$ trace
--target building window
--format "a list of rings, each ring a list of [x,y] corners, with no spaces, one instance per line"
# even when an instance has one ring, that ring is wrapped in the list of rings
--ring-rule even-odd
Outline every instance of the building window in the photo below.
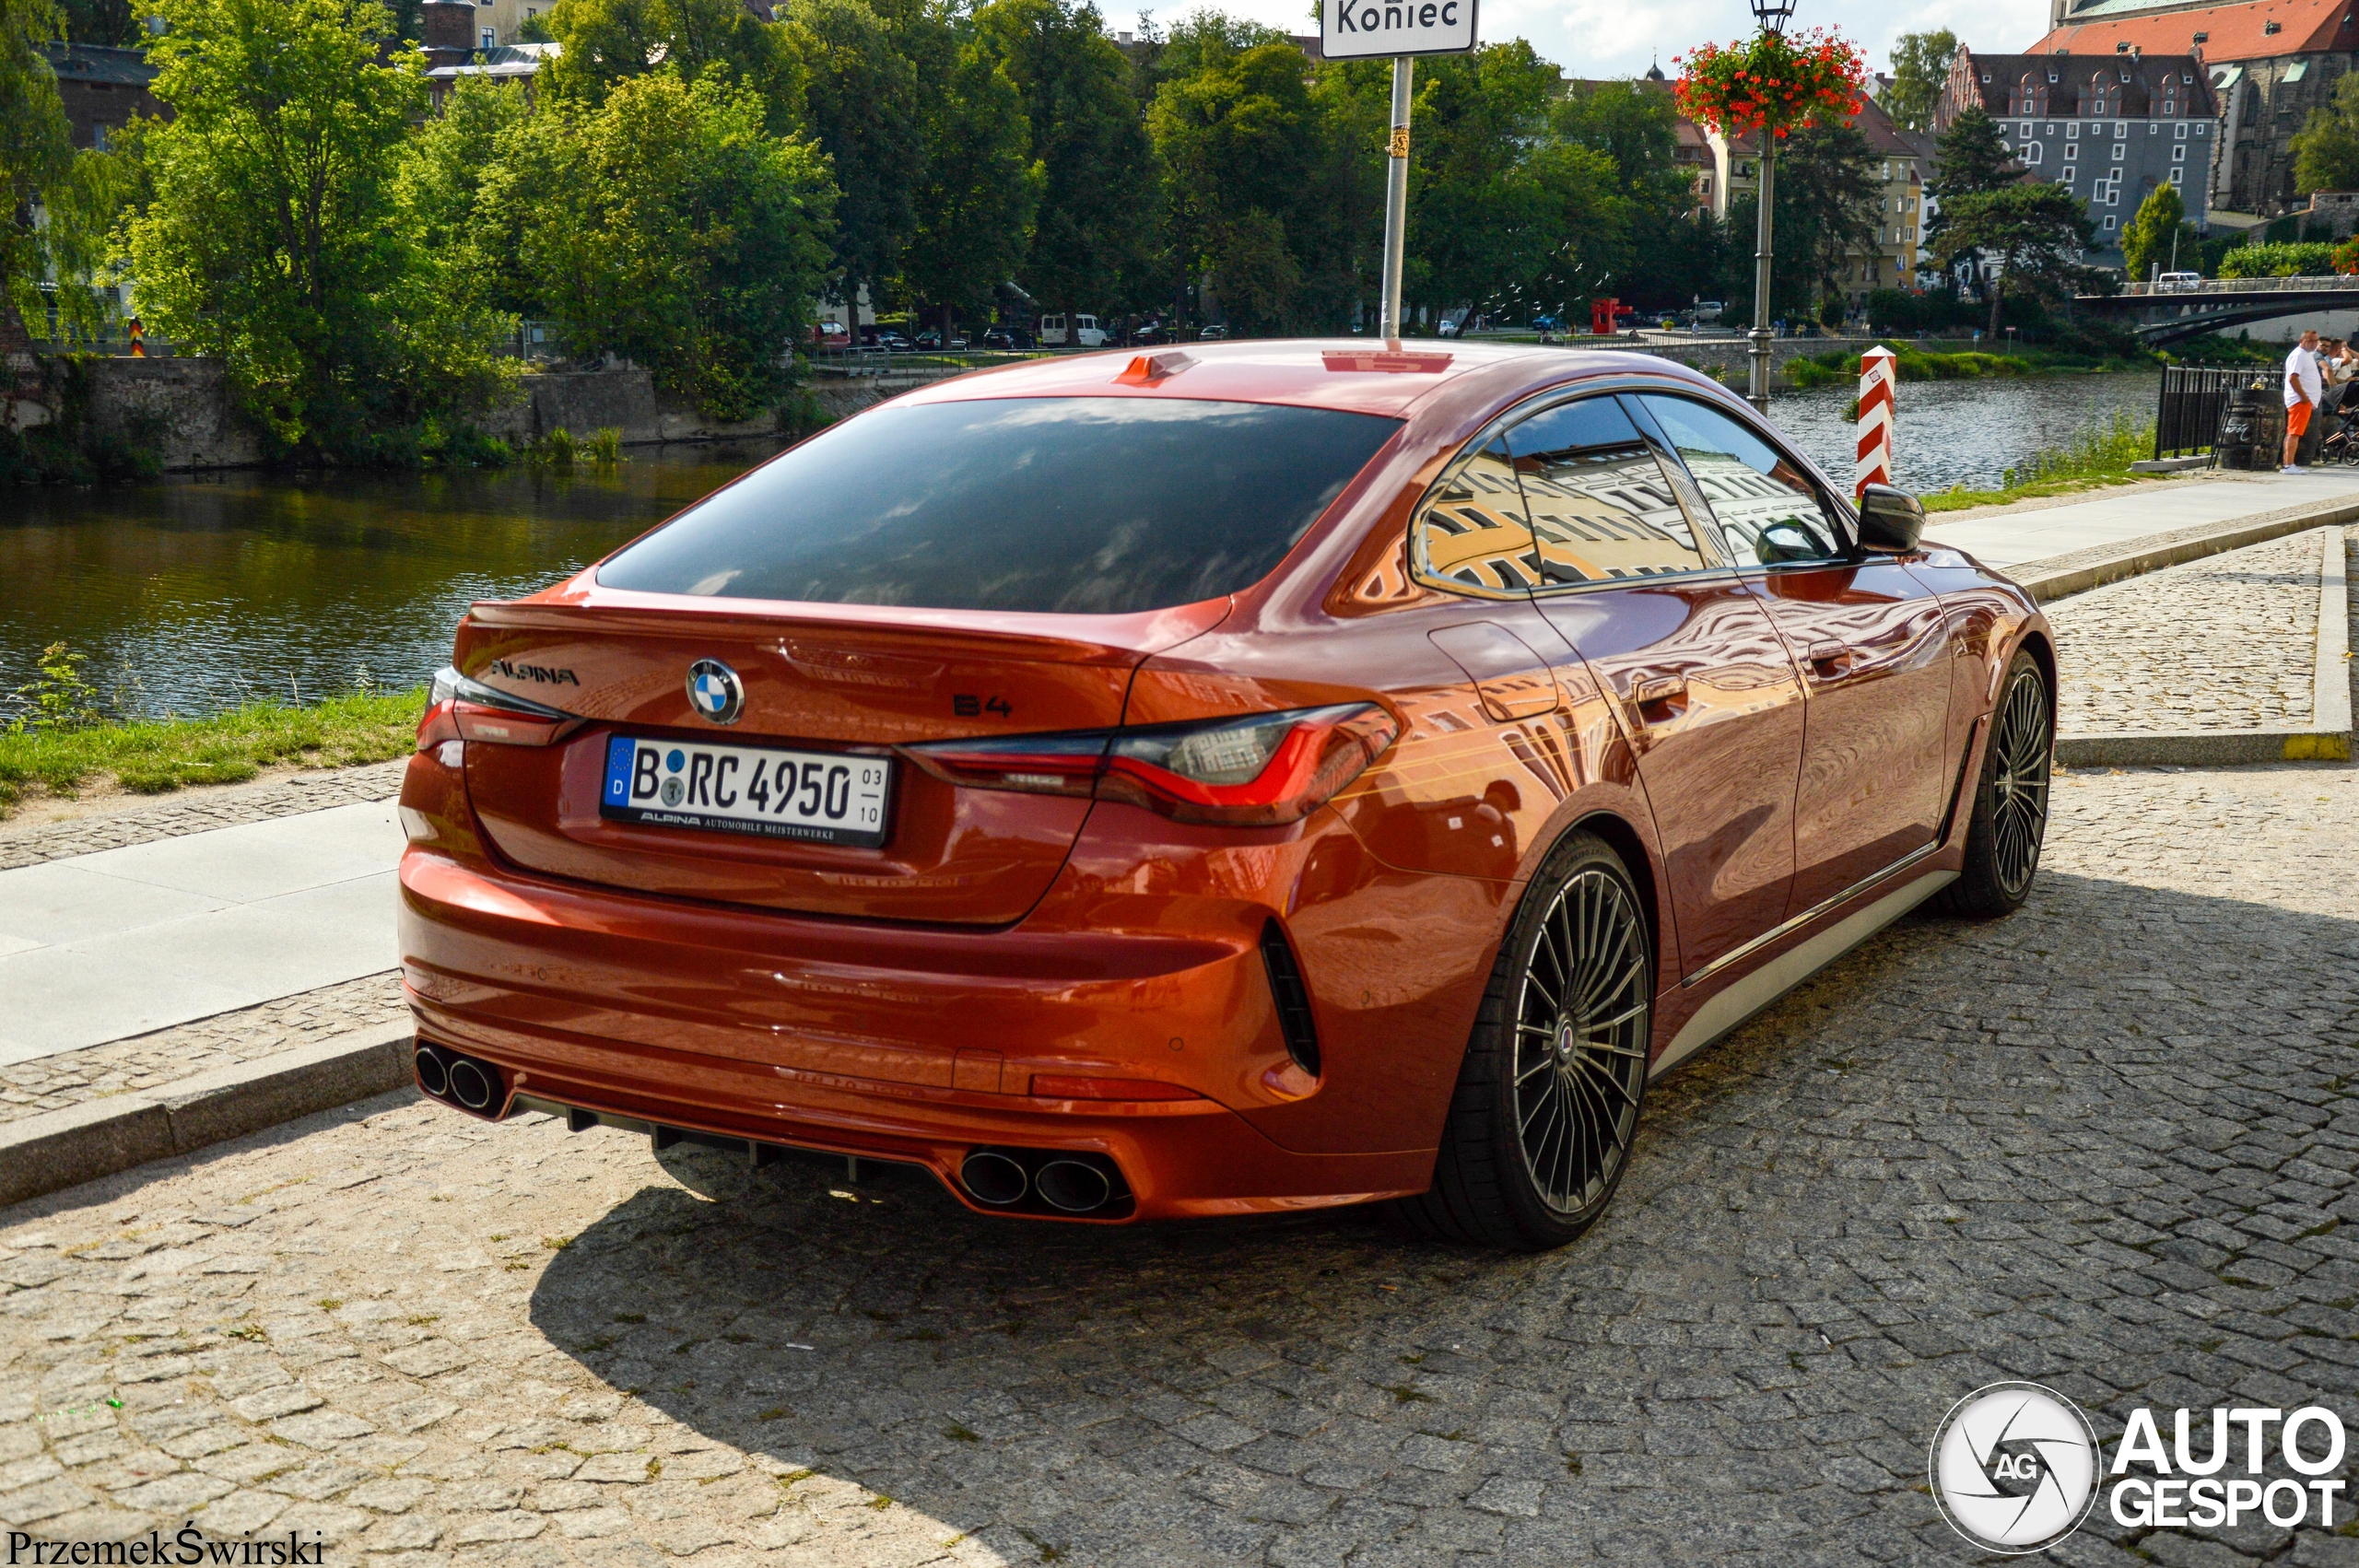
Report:
[[[2175,129],[2175,133],[2177,138],[2184,140],[2188,135],[2188,126],[2185,123],[2181,123]]]
[[[2067,123],[2066,131],[2067,139],[2073,139],[2078,137],[2080,134],[2080,126],[2078,122]]]
[[[2183,184],[2184,167],[2175,167],[2170,170],[2169,181],[2174,186],[2179,186]]]
[[[2032,125],[2026,121],[2021,125],[2019,134],[2023,138],[2027,139],[2032,135]]]
[[[2109,233],[2116,229],[2118,221],[2116,216],[2108,215],[2106,219],[2104,227],[2106,231]]]
[[[2036,165],[2041,161],[2042,146],[2035,142],[2024,149],[2023,161],[2028,165]]]
[[[2077,155],[2077,144],[2067,142],[2064,148],[2064,157],[2068,162],[2073,160]]]
[[[2126,145],[2117,143],[2113,149],[2113,159],[2117,162],[2122,161],[2126,155]]]
[[[2205,135],[2208,128],[2205,124],[2199,123],[2194,127],[2194,134],[2199,137]]]
[[[2185,161],[2187,149],[2183,144],[2174,147],[2174,163]]]

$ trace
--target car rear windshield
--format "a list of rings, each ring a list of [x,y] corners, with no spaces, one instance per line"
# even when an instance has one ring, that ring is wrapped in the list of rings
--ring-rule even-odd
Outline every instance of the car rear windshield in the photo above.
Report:
[[[737,598],[1081,614],[1129,613],[1216,598],[1265,577],[1398,427],[1393,418],[1322,409],[1166,398],[986,399],[884,407],[814,437],[701,502],[601,566],[597,580],[616,589]]]

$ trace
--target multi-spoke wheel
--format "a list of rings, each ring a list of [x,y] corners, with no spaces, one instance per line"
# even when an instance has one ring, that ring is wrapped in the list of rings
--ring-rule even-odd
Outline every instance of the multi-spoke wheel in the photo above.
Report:
[[[1559,1246],[1579,1235],[1602,1212],[1622,1176],[1637,1127],[1650,1051],[1654,962],[1653,938],[1639,894],[1618,854],[1601,838],[1578,831],[1557,847],[1528,889],[1499,957],[1461,1069],[1430,1191],[1399,1206],[1409,1222],[1430,1235],[1529,1249]]]
[[[1992,720],[1992,731],[1975,797],[1962,873],[1941,895],[1941,906],[1955,913],[1989,918],[2011,913],[2026,898],[2037,869],[2048,818],[2054,718],[2047,684],[2039,666],[2027,652],[2019,651],[2010,664]]]

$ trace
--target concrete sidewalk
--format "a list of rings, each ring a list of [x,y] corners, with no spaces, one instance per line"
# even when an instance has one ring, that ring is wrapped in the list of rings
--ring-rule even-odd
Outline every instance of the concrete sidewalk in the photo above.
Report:
[[[396,966],[393,869],[404,843],[392,801],[351,804],[0,872],[0,1066],[83,1047],[263,1002]]]
[[[1925,529],[1927,539],[1965,550],[1987,565],[2001,568],[2108,546],[2120,546],[2149,536],[2230,522],[2237,518],[2359,497],[2359,468],[2330,468],[2302,474],[2236,474],[2197,481],[2130,486],[2066,504],[1951,517],[1934,514]]]

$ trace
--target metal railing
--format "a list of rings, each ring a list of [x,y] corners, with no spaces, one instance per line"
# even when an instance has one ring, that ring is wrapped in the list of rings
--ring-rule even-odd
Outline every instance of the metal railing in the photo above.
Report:
[[[2123,297],[2153,298],[2158,299],[2198,298],[2211,295],[2230,295],[2261,292],[2323,292],[2359,291],[2359,275],[2308,275],[2204,279],[2174,284],[2143,282],[2130,284],[2121,291]]]
[[[2158,403],[2154,458],[2212,451],[2224,415],[2236,391],[2256,386],[2265,391],[2271,382],[2268,367],[2174,366],[2164,368]]]

